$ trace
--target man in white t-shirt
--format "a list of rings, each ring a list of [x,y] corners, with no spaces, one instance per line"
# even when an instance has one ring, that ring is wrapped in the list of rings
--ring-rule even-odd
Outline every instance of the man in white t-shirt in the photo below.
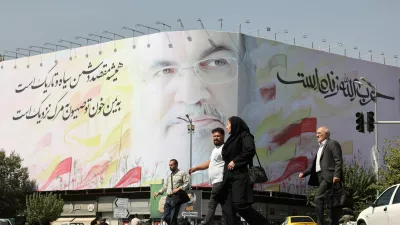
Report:
[[[134,217],[131,222],[131,225],[140,225],[141,223],[140,219],[137,217],[139,217],[138,214],[135,214]]]
[[[212,183],[212,188],[210,200],[208,206],[208,211],[205,220],[200,224],[211,224],[213,216],[214,216],[217,205],[218,207],[218,202],[215,201],[213,197],[216,193],[217,188],[221,183],[223,178],[224,162],[221,153],[224,142],[224,129],[220,128],[216,128],[212,130],[213,140],[215,147],[212,152],[209,160],[199,165],[189,169],[189,174],[190,174],[196,171],[208,169],[209,177],[211,185]]]

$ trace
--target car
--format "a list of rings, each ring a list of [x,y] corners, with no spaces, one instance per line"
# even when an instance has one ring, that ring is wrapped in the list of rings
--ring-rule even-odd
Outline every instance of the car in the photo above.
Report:
[[[288,216],[284,222],[283,221],[282,225],[317,225],[313,219],[309,216]]]
[[[396,184],[388,188],[373,202],[369,203],[370,205],[368,208],[363,210],[359,215],[357,219],[357,225],[391,225],[400,224],[400,217],[399,219],[400,211],[400,187],[399,189],[400,184]]]
[[[12,225],[11,221],[8,219],[0,219],[0,225]]]

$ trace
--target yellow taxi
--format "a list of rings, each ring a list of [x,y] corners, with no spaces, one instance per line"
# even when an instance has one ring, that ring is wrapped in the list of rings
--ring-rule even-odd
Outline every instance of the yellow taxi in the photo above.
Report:
[[[290,217],[286,217],[286,220],[281,224],[284,225],[317,225],[317,224],[311,217],[307,216],[288,216]]]

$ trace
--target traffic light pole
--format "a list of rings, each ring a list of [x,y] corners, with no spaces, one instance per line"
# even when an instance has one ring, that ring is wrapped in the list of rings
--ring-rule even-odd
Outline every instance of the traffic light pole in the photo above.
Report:
[[[377,85],[376,85],[373,87],[375,92],[374,110],[374,122],[377,123],[378,119],[377,114],[377,100],[378,98]],[[376,123],[375,128],[375,149],[376,147],[377,157],[378,165],[379,167],[380,153],[378,145],[378,126]],[[377,174],[377,182],[379,182],[379,170]],[[379,191],[377,191],[377,198],[379,194]]]
[[[378,121],[377,110],[377,100],[378,98],[377,85],[372,85],[368,80],[361,76],[360,81],[357,81],[355,82],[363,86],[364,84],[364,82],[370,87],[374,90],[375,94],[374,105],[374,123],[375,125],[373,129],[374,129],[375,135],[375,146],[378,156],[378,163],[380,158],[379,158],[378,135],[378,124],[400,124],[400,121]],[[377,181],[379,181],[379,172],[377,175]],[[377,191],[377,195],[379,195],[379,191]]]
[[[374,110],[374,120],[375,128],[374,126],[375,136],[375,144],[378,157],[378,163],[380,159],[380,153],[378,145],[378,124],[400,124],[400,121],[378,121],[377,112],[377,100],[378,98],[377,85],[373,86],[369,85],[374,88],[375,93]],[[378,183],[379,181],[379,173],[378,171],[377,178]],[[377,191],[377,198],[379,195],[379,191]]]

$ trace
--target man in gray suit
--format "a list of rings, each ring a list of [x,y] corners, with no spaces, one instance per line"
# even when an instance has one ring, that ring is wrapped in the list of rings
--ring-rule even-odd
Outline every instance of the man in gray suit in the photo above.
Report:
[[[300,179],[310,175],[310,178],[308,184],[311,186],[319,186],[315,198],[317,221],[318,225],[323,225],[324,217],[324,205],[326,192],[333,187],[334,183],[338,183],[342,181],[343,175],[342,167],[343,163],[342,152],[340,144],[336,141],[330,139],[330,133],[328,127],[323,126],[318,129],[316,134],[319,144],[319,148],[317,154],[314,156],[312,165],[305,170],[304,172],[299,174]],[[335,209],[332,207],[328,207],[328,216],[330,225],[339,225],[340,209]]]

